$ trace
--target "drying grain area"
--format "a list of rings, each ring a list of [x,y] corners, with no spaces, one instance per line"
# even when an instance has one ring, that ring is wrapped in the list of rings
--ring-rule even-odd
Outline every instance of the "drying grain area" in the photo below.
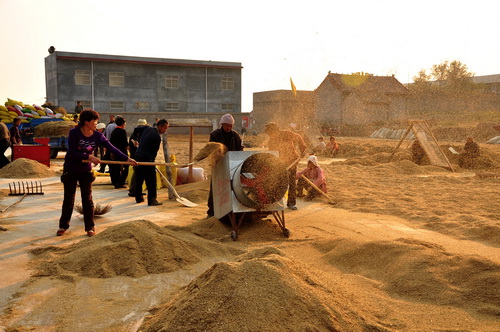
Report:
[[[462,143],[440,142],[455,171],[429,165],[416,165],[410,159],[409,142],[404,142],[391,158],[398,140],[337,137],[342,152],[335,159],[320,156],[319,161],[327,176],[329,195],[334,204],[323,198],[307,201],[298,198],[298,211],[285,210],[286,226],[292,235],[286,239],[271,215],[261,220],[244,222],[235,241],[230,238],[231,227],[214,218],[205,219],[208,181],[178,187],[180,195],[199,205],[188,208],[168,198],[167,189],[160,189],[158,198],[164,205],[152,207],[134,202],[125,189],[113,189],[107,176],[98,176],[93,187],[94,203],[113,205],[112,211],[95,219],[97,236],[86,238],[81,215],[74,213],[69,231],[62,237],[55,237],[62,199],[62,186],[58,179],[63,156],[53,161],[50,170],[56,175],[32,176],[44,182],[44,196],[30,196],[3,212],[0,221],[0,267],[3,276],[0,282],[0,327],[8,331],[500,331],[500,145],[480,143],[482,156],[475,169],[460,169],[448,146],[460,151]],[[188,161],[188,136],[172,134],[169,138],[170,149],[180,163]],[[4,209],[19,198],[7,195],[7,184],[17,178],[0,174],[0,209]],[[265,149],[265,136],[245,137],[252,150]],[[194,154],[205,146],[208,137],[195,135]],[[210,175],[209,158],[195,165]],[[305,167],[305,157],[298,167]]]

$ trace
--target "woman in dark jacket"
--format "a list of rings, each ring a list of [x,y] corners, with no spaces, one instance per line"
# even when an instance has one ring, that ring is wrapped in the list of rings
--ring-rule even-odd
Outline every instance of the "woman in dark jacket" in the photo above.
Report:
[[[65,158],[61,180],[64,185],[64,196],[61,214],[57,236],[63,235],[69,227],[69,225],[73,210],[77,183],[80,187],[85,229],[89,237],[95,235],[94,222],[94,207],[92,197],[92,183],[95,179],[92,170],[92,164],[100,164],[100,159],[94,156],[94,152],[99,146],[103,146],[114,154],[117,160],[128,161],[136,165],[136,161],[130,158],[112,145],[103,134],[95,130],[100,116],[96,111],[88,109],[81,112],[80,114],[78,126],[70,130],[68,138],[68,149]]]

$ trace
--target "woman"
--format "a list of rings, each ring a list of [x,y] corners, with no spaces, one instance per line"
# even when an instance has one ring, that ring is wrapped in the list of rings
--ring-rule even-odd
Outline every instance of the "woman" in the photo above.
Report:
[[[104,135],[96,130],[99,114],[93,110],[87,109],[80,113],[78,126],[70,130],[68,138],[68,149],[65,158],[61,180],[64,185],[64,198],[62,208],[62,212],[59,223],[59,228],[56,234],[58,236],[63,235],[69,227],[69,225],[73,210],[77,183],[80,187],[85,229],[89,237],[95,235],[94,222],[94,209],[92,197],[92,182],[96,179],[91,171],[92,163],[99,164],[101,159],[95,157],[94,152],[99,146],[103,146],[114,154],[118,160],[128,161],[137,166],[136,160],[131,159],[116,148],[104,137]],[[83,163],[88,160],[90,163]]]
[[[297,173],[296,178],[298,179],[297,188],[298,193],[297,194],[298,197],[303,197],[303,189],[306,189],[308,193],[305,198],[305,200],[310,200],[317,196],[321,195],[309,182],[302,177],[302,175],[312,182],[318,188],[325,193],[327,192],[326,180],[323,169],[319,165],[316,155],[310,155],[308,158],[308,163],[306,168],[302,171]]]

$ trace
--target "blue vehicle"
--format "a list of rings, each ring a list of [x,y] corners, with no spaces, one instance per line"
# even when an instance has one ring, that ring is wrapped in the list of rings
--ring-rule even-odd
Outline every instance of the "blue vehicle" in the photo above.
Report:
[[[54,118],[40,118],[38,119],[32,119],[32,121],[28,123],[22,123],[19,127],[21,134],[21,139],[24,144],[40,144],[35,142],[34,129],[37,126],[43,123],[53,121],[63,121],[65,120]],[[50,146],[50,158],[54,160],[57,156],[59,151],[67,151],[68,142],[66,141],[68,140],[67,136],[51,136],[48,143]],[[9,129],[13,125],[10,123],[6,125]]]

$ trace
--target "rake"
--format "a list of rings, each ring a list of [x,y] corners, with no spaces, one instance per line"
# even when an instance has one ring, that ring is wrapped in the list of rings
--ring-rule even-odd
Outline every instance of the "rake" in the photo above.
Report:
[[[11,184],[9,184],[9,196],[13,196],[34,195],[44,195],[43,190],[42,183],[38,181],[33,182],[33,181],[29,182],[27,181],[25,182],[13,182],[11,186]]]

